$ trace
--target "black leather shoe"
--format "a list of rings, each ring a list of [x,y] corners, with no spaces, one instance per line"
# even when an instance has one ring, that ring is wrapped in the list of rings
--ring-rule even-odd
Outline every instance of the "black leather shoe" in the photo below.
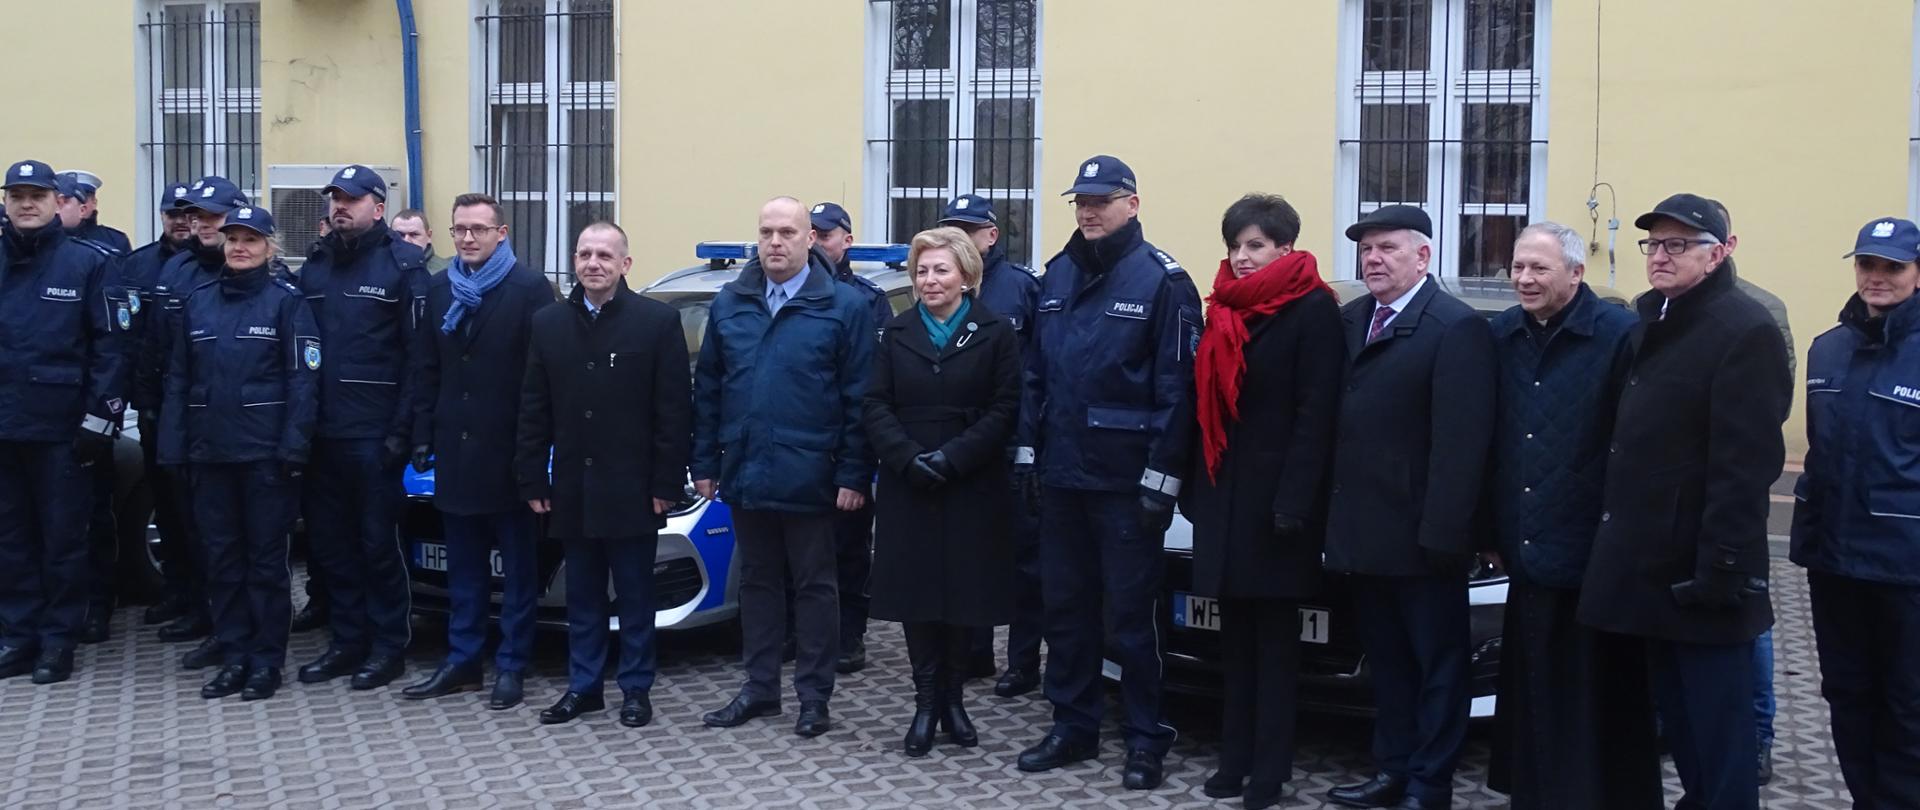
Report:
[[[34,684],[46,685],[65,681],[70,678],[73,670],[74,651],[71,647],[62,649],[47,649],[42,651],[35,664],[31,679]]]
[[[624,691],[623,702],[619,722],[626,727],[638,728],[647,726],[653,718],[653,709],[648,692],[637,690]]]
[[[1382,772],[1366,782],[1335,787],[1328,794],[1329,799],[1338,804],[1349,807],[1368,808],[1395,807],[1405,799],[1409,780],[1403,777],[1396,778]]]
[[[706,714],[702,719],[703,724],[710,727],[723,728],[737,727],[755,718],[774,716],[782,713],[781,703],[777,700],[750,700],[743,695],[735,697],[730,703],[720,709]]]
[[[168,643],[175,643],[194,640],[210,636],[212,628],[210,619],[205,616],[190,613],[179,617],[161,627],[157,634],[160,641]]]
[[[850,674],[858,672],[865,668],[867,656],[865,643],[863,638],[855,641],[853,649],[842,654],[836,661],[835,669],[837,674]]]
[[[1073,763],[1094,759],[1098,756],[1098,745],[1092,742],[1077,743],[1057,734],[1049,734],[1038,744],[1022,752],[1017,759],[1017,768],[1024,772],[1041,772],[1053,770]]]
[[[406,687],[400,692],[403,699],[418,700],[436,698],[463,692],[477,691],[483,687],[483,677],[479,666],[471,664],[457,665],[442,664],[426,679]]]
[[[30,673],[33,669],[37,656],[35,650],[24,647],[6,646],[0,648],[0,678],[11,678]]]
[[[1283,783],[1267,783],[1249,782],[1243,793],[1243,810],[1265,810],[1279,805],[1283,795]]]
[[[112,612],[110,608],[96,607],[90,608],[76,636],[77,640],[83,644],[96,644],[108,641],[111,636],[111,616]]]
[[[1222,799],[1242,796],[1244,790],[1243,785],[1245,778],[1243,774],[1231,772],[1223,769],[1217,771],[1206,779],[1202,787],[1203,794],[1211,798]]]
[[[282,684],[282,676],[279,667],[264,667],[252,671],[247,678],[241,697],[243,701],[255,701],[271,698]]]
[[[181,662],[183,668],[189,670],[198,670],[219,665],[223,659],[220,646],[217,640],[209,636],[193,649],[182,655]]]
[[[308,604],[299,610],[293,618],[290,630],[295,633],[306,632],[327,627],[330,622],[330,611],[324,606],[317,606],[313,600],[309,600]]]
[[[200,691],[200,697],[210,700],[223,698],[240,693],[244,688],[249,679],[247,667],[243,664],[230,664],[223,667]]]
[[[1774,777],[1774,770],[1771,761],[1771,750],[1763,751],[1759,756],[1757,779],[1757,783],[1762,786],[1770,784]]]
[[[523,699],[523,673],[512,671],[498,671],[487,708],[496,711],[509,709],[520,704]]]
[[[353,690],[364,691],[386,686],[403,674],[405,668],[404,661],[400,656],[372,656],[353,674],[350,685]]]
[[[170,594],[144,610],[142,614],[142,624],[148,626],[167,623],[186,615],[190,606],[188,601],[176,594]]]
[[[300,668],[297,673],[297,680],[303,684],[313,684],[322,683],[340,677],[353,675],[366,660],[366,655],[362,653],[329,649],[323,655]]]
[[[821,735],[832,729],[828,708],[828,702],[824,700],[802,700],[794,729],[795,734],[804,738],[813,738]]]
[[[598,693],[590,695],[568,691],[554,705],[540,712],[539,719],[540,724],[560,724],[570,722],[585,713],[604,710],[605,706],[604,695]]]
[[[1040,678],[1038,670],[1010,667],[1000,677],[994,688],[995,695],[1004,698],[1015,698],[1031,692],[1039,686]]]
[[[1161,786],[1163,777],[1163,763],[1161,754],[1146,750],[1137,749],[1128,752],[1123,773],[1123,787],[1128,790],[1151,790]]]

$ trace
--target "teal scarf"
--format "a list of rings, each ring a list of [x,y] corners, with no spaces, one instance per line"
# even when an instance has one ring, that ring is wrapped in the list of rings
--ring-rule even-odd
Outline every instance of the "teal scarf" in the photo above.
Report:
[[[921,319],[932,340],[936,353],[944,350],[956,329],[956,326],[964,320],[970,308],[970,298],[963,296],[960,304],[952,316],[943,322],[934,317],[923,303],[916,305]]]

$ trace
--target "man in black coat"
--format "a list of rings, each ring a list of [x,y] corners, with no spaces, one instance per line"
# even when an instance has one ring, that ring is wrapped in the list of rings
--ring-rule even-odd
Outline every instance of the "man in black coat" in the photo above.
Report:
[[[546,276],[517,261],[497,200],[482,193],[457,196],[451,218],[458,259],[429,281],[425,322],[434,346],[425,363],[425,406],[413,430],[413,467],[420,472],[436,468],[433,504],[442,515],[450,609],[447,658],[430,677],[401,691],[404,698],[425,699],[481,688],[481,651],[487,639],[492,573],[489,551],[497,547],[504,581],[500,623],[502,640],[495,657],[496,683],[488,707],[500,711],[521,702],[523,674],[531,655],[539,583],[535,521],[516,487],[514,458],[519,399],[534,313],[555,302]]]
[[[1334,788],[1329,797],[1339,804],[1356,807],[1449,808],[1452,777],[1465,737],[1470,711],[1468,576],[1476,539],[1470,531],[1491,441],[1496,366],[1491,333],[1484,319],[1429,277],[1432,225],[1426,212],[1411,206],[1387,206],[1366,215],[1345,233],[1359,244],[1362,277],[1372,295],[1342,307],[1350,362],[1339,420],[1326,542],[1326,568],[1351,574],[1359,635],[1369,663],[1378,715],[1372,748],[1380,773],[1368,782]]]
[[[653,565],[666,513],[684,496],[692,421],[688,352],[677,313],[667,305],[632,292],[623,281],[632,264],[625,233],[612,223],[595,223],[581,232],[573,259],[578,283],[566,303],[535,314],[520,408],[516,467],[521,494],[533,512],[549,515],[549,534],[564,541],[570,653],[569,690],[539,717],[543,724],[564,723],[605,706],[602,690],[608,619],[607,584],[610,573],[617,596],[621,649],[616,679],[625,697],[619,721],[630,728],[648,725],[653,713],[649,692],[655,678]]]
[[[1650,237],[1641,241],[1652,291],[1635,301],[1640,321],[1631,335],[1634,351],[1615,418],[1600,525],[1584,580],[1578,619],[1597,629],[1646,639],[1651,684],[1670,749],[1687,795],[1681,806],[1715,809],[1757,807],[1756,750],[1751,693],[1753,640],[1773,622],[1767,589],[1769,488],[1782,469],[1785,449],[1780,427],[1786,416],[1792,388],[1781,333],[1763,306],[1737,290],[1728,255],[1726,222],[1709,200],[1678,193],[1635,221]]]

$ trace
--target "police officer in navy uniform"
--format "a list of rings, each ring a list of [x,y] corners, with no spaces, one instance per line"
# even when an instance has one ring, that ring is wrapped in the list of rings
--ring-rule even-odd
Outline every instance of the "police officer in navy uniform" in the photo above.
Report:
[[[98,176],[89,171],[73,170],[58,172],[58,202],[61,221],[73,236],[107,247],[117,255],[124,256],[130,254],[133,250],[130,240],[124,232],[99,223],[97,193],[104,184]]]
[[[965,231],[982,256],[984,269],[977,301],[1006,320],[1013,329],[1022,360],[1027,357],[1027,339],[1030,334],[1041,285],[1030,269],[1009,260],[991,199],[971,194],[957,197],[947,205],[937,225],[955,227]],[[1017,498],[1009,523],[1016,556],[1015,617],[1008,634],[1007,669],[994,688],[996,695],[1008,698],[1026,694],[1039,685],[1042,605],[1039,568],[1038,514]],[[993,673],[993,632],[983,628],[974,635],[970,660],[964,664],[972,677],[987,677]]]
[[[1164,721],[1158,631],[1164,538],[1188,463],[1193,425],[1193,355],[1200,335],[1201,309],[1196,287],[1178,261],[1145,241],[1137,218],[1140,202],[1134,171],[1116,157],[1100,155],[1078,164],[1072,195],[1078,229],[1062,252],[1048,262],[1034,319],[1035,352],[1026,373],[1014,475],[1028,503],[1041,500],[1041,573],[1047,597],[1045,635],[1050,648],[1044,690],[1054,707],[1054,725],[1042,741],[1019,756],[1021,771],[1045,771],[1097,756],[1103,697],[1102,661],[1105,650],[1122,669],[1123,730],[1128,748],[1123,784],[1127,789],[1152,789],[1162,782],[1162,760],[1176,734]]]
[[[87,563],[84,537],[93,491],[86,467],[109,458],[124,407],[121,343],[133,320],[126,298],[111,299],[109,291],[119,286],[117,263],[100,251],[72,240],[57,221],[55,173],[46,163],[30,160],[13,164],[5,174],[4,195],[9,223],[0,234],[0,629],[0,679],[31,672],[35,683],[56,683],[71,677],[74,643],[87,608]]]
[[[201,286],[218,279],[225,261],[223,224],[227,213],[249,203],[246,197],[229,179],[210,175],[195,182],[183,196],[172,201],[172,210],[181,214],[190,225],[192,237],[156,270],[148,294],[153,303],[146,310],[130,382],[135,400],[152,403],[156,427],[164,406],[164,373],[187,296]],[[180,658],[185,669],[196,670],[218,665],[222,661],[218,640],[211,635],[212,623],[206,592],[204,546],[194,518],[190,476],[183,465],[163,465],[169,470],[155,496],[172,502],[184,530],[191,582],[188,589],[196,596],[186,612],[159,630],[158,637],[162,642],[202,641]]]
[[[403,499],[402,470],[410,454],[413,425],[422,406],[425,358],[432,349],[431,332],[423,324],[428,278],[423,250],[394,236],[383,221],[387,183],[369,167],[354,164],[339,170],[324,191],[329,196],[331,229],[300,271],[297,282],[312,309],[332,359],[321,372],[320,412],[304,506],[313,560],[317,559],[331,603],[332,642],[322,656],[299,669],[299,681],[312,684],[351,674],[353,689],[366,690],[388,685],[404,671],[404,653],[410,638],[410,588],[396,526]]]
[[[1821,691],[1831,710],[1832,741],[1856,808],[1911,808],[1920,797],[1920,622],[1920,504],[1920,477],[1913,471],[1920,454],[1920,335],[1920,226],[1909,220],[1883,217],[1862,227],[1851,255],[1857,292],[1841,309],[1838,325],[1813,340],[1807,365],[1807,456],[1797,484],[1790,559],[1808,569],[1813,623],[1822,677]]]
[[[199,693],[207,700],[238,694],[247,701],[270,698],[281,684],[291,613],[288,537],[298,510],[300,483],[317,417],[321,347],[317,327],[299,289],[272,273],[274,220],[266,209],[241,206],[226,216],[223,268],[217,281],[205,283],[188,295],[178,319],[165,375],[159,457],[164,463],[188,465],[197,520],[206,548],[206,579],[223,666]]]
[[[158,548],[166,590],[161,600],[145,609],[142,621],[148,625],[169,623],[196,611],[195,604],[204,604],[204,589],[198,585],[191,545],[194,541],[187,533],[180,502],[168,495],[173,489],[169,468],[157,463],[159,394],[156,375],[149,374],[143,384],[142,377],[149,321],[161,310],[154,288],[161,267],[195,240],[192,221],[185,211],[174,207],[175,201],[185,199],[190,187],[182,182],[165,187],[159,196],[161,232],[154,241],[135,250],[122,261],[122,281],[129,294],[134,320],[133,336],[127,349],[129,405],[137,412],[145,479],[154,498],[154,522],[162,541]]]
[[[862,509],[838,515],[835,527],[837,580],[839,585],[840,651],[836,663],[836,673],[849,674],[863,669],[866,661],[865,635],[869,609],[874,506],[870,496]],[[851,217],[838,203],[822,202],[810,208],[810,222],[815,240],[814,249],[833,270],[833,277],[858,292],[871,310],[876,326],[891,322],[893,313],[885,291],[874,282],[854,272],[846,253],[853,243]]]

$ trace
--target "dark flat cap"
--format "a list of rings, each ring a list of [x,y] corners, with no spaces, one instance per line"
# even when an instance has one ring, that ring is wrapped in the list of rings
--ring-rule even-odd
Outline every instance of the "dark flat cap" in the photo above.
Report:
[[[1411,230],[1416,231],[1431,239],[1433,230],[1430,216],[1420,207],[1405,205],[1384,206],[1366,214],[1346,229],[1345,234],[1348,239],[1358,242],[1369,232],[1377,230]]]

